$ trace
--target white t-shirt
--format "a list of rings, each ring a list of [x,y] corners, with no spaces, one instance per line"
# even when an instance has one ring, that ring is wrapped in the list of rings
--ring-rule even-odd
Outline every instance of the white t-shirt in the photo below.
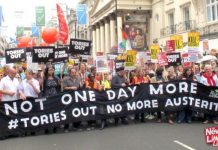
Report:
[[[26,97],[33,97],[37,98],[38,96],[38,94],[34,91],[33,87],[29,84],[27,79],[24,79],[21,83],[19,87],[19,91],[23,92]],[[40,87],[39,83],[36,79],[32,78],[31,80],[32,80],[34,87],[36,87],[37,90],[40,91]]]
[[[3,94],[2,99],[2,101],[11,101],[16,100],[18,99],[17,94],[18,90],[19,82],[17,78],[14,78],[13,80],[8,76],[7,76],[3,78],[2,79],[0,83],[0,90],[7,90],[13,92],[14,92],[16,93],[12,96],[6,95],[8,94]]]

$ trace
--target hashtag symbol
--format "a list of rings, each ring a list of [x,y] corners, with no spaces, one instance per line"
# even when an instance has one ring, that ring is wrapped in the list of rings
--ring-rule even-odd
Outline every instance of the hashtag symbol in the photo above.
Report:
[[[16,129],[18,126],[18,120],[16,119],[14,120],[10,120],[8,127],[11,131],[11,129]]]

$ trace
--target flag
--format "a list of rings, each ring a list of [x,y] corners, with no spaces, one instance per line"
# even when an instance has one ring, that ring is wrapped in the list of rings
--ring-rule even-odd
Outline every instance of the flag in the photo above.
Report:
[[[132,50],[131,44],[128,36],[125,31],[121,29],[122,31],[122,41],[121,46],[123,50]]]
[[[77,7],[76,13],[77,17],[77,24],[80,25],[86,25],[87,23],[87,8],[86,4],[79,4]]]
[[[36,25],[39,26],[45,26],[45,7],[41,6],[37,6],[35,10],[35,15],[36,13],[35,17],[36,15]]]
[[[63,42],[63,44],[66,44],[68,39],[68,35],[69,31],[68,26],[66,20],[64,16],[64,14],[60,6],[60,5],[57,4],[56,7],[57,5],[57,13],[59,24],[59,40]]]
[[[0,6],[0,26],[1,28],[3,21],[4,23],[3,11],[2,10],[2,6]]]
[[[32,26],[32,36],[35,37],[39,37],[39,28],[36,26]]]

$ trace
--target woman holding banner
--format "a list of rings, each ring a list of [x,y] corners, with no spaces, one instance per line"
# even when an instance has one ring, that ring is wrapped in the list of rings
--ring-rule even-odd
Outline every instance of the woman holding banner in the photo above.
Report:
[[[156,75],[155,76],[151,78],[151,83],[161,83],[166,81],[167,80],[163,77],[163,73],[164,69],[161,67],[160,67],[156,69]],[[162,117],[161,112],[157,112],[157,122],[160,123],[162,122]]]
[[[172,66],[168,68],[167,71],[168,74],[166,78],[167,81],[175,81],[177,78],[174,67]],[[169,124],[174,124],[173,117],[174,119],[175,113],[173,112],[168,112],[170,111],[166,112],[165,111],[166,118]]]
[[[208,86],[216,86],[218,85],[217,81],[218,83],[218,78],[216,74],[214,72],[213,74],[212,67],[211,65],[205,65],[204,71],[206,72],[203,75],[202,73],[201,80],[200,82],[205,85]],[[210,122],[208,121],[212,121],[214,124],[218,124],[217,117],[213,116],[214,115],[205,114],[205,118],[206,120],[202,123],[206,124]]]
[[[178,121],[176,122],[180,123],[184,122],[191,123],[192,121],[193,111],[190,110],[186,108],[178,112]],[[189,68],[184,68],[183,74],[179,77],[179,79],[184,80],[194,81],[194,74],[192,70],[192,68],[187,67]]]
[[[107,90],[111,88],[111,82],[110,82],[108,73],[105,73],[101,75],[98,83],[98,90],[100,91]],[[100,129],[104,129],[107,125],[107,120],[105,119],[103,119],[102,118],[101,123]]]
[[[43,86],[44,87],[43,94],[45,96],[52,96],[60,92],[61,90],[60,82],[59,79],[54,76],[54,72],[55,70],[54,66],[51,65],[47,67],[45,71]]]
[[[141,69],[140,67],[135,70],[135,75],[132,80],[131,84],[136,85],[134,84],[138,85],[142,83],[149,83],[150,81],[149,77],[147,75],[146,77],[143,71],[142,72],[142,67]],[[143,113],[139,113],[141,114],[136,114],[135,116],[135,120],[139,120],[139,117],[141,117],[141,122],[145,122],[145,114]]]

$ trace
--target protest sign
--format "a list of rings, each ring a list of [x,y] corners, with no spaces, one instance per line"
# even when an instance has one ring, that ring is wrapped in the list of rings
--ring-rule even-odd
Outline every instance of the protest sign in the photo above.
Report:
[[[96,59],[96,72],[101,73],[108,73],[109,72],[108,63],[107,56],[97,56]]]
[[[181,65],[181,57],[180,53],[167,53],[168,65],[171,66],[176,66]]]
[[[175,40],[169,40],[167,41],[166,42],[166,50],[168,53],[176,51],[175,50]]]
[[[6,49],[5,52],[6,63],[13,63],[22,62],[26,61],[26,49],[22,48],[14,48],[12,49]]]
[[[87,40],[71,39],[70,42],[70,54],[74,55],[75,54],[79,54],[90,55],[91,45],[91,41]]]
[[[131,70],[135,69],[136,57],[137,52],[134,50],[129,50],[128,49],[126,58],[125,63],[125,69],[127,70]]]
[[[182,35],[174,35],[170,37],[170,39],[175,41],[175,46],[176,50],[180,50],[183,49],[183,39]]]
[[[189,32],[188,35],[188,47],[199,47],[200,37],[200,33],[198,32]]]
[[[153,62],[157,62],[157,57],[159,52],[160,54],[160,46],[155,44],[154,44],[150,46],[151,58],[152,63]]]
[[[44,46],[42,47],[33,47],[33,62],[39,62],[37,63],[42,62],[44,62],[45,63],[54,61],[54,47],[52,46]]]
[[[160,52],[158,55],[158,62],[159,66],[167,66],[168,65],[168,61],[167,56],[165,52]]]
[[[60,48],[56,48],[54,52],[55,52],[54,57],[54,62],[67,62],[69,58],[68,53],[68,48],[66,47],[62,47]]]
[[[183,53],[182,56],[182,63],[184,67],[190,67],[191,65],[190,57],[188,53]]]

